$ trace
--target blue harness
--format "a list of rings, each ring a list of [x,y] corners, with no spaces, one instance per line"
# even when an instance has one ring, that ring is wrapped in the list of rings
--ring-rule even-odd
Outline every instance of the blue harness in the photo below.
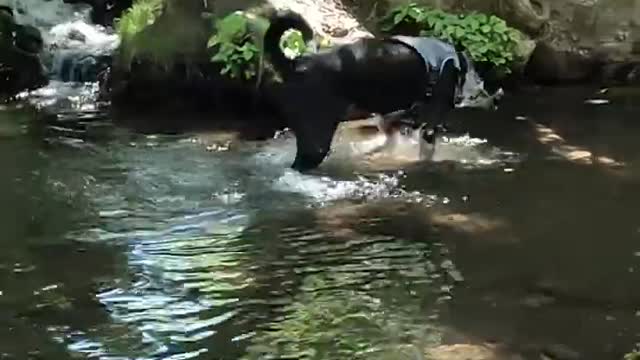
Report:
[[[416,37],[397,35],[392,38],[414,49],[422,58],[427,69],[428,78],[428,89],[429,93],[441,74],[443,64],[450,60],[454,61],[454,66],[458,69],[461,75],[461,82],[464,78],[464,74],[467,70],[468,59],[464,53],[459,53],[453,45],[434,38],[426,37]],[[465,58],[461,62],[461,57]]]

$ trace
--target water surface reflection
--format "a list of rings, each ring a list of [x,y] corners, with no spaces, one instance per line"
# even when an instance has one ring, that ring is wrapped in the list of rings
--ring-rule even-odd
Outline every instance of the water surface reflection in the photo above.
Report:
[[[572,89],[561,106],[556,106],[559,94],[507,100],[499,113],[458,112],[452,123],[470,129],[470,134],[455,136],[436,154],[437,163],[408,166],[401,171],[325,170],[304,176],[288,169],[295,148],[292,139],[282,138],[267,142],[245,142],[240,146],[208,148],[194,135],[141,135],[113,127],[102,112],[87,112],[80,118],[64,113],[33,126],[32,112],[0,110],[0,199],[4,205],[0,210],[0,307],[0,357],[19,359],[38,356],[59,359],[75,357],[181,359],[193,358],[240,359],[290,358],[371,359],[415,359],[444,345],[497,343],[502,359],[516,353],[531,359],[563,350],[585,359],[617,358],[632,347],[640,330],[636,316],[638,300],[638,196],[637,107],[628,94],[609,93],[613,106],[592,107]],[[549,128],[568,144],[619,161],[623,166],[571,161],[553,149],[558,143],[540,141],[535,124]]]

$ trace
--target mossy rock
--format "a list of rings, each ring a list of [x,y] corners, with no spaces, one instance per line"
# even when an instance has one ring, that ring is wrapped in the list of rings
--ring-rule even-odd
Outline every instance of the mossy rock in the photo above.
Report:
[[[180,3],[172,0],[137,0],[131,8],[126,11],[116,25],[121,41],[116,64],[128,68],[133,60],[137,58],[149,61],[169,70],[173,64],[178,63],[202,61],[206,56],[206,44],[210,31],[209,22],[202,16],[204,9],[193,3],[202,4],[202,1],[184,0]]]

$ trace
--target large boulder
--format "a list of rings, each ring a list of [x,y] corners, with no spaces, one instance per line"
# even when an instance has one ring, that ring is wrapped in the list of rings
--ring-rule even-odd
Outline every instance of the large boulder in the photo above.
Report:
[[[210,63],[206,51],[207,40],[210,33],[208,21],[202,17],[204,9],[202,0],[156,0],[136,3],[121,19],[117,27],[121,41],[114,58],[113,67],[102,79],[103,92],[111,97],[115,105],[122,103],[171,100],[172,94],[178,94],[184,91],[183,86],[193,78],[197,78],[201,73],[199,65]]]
[[[7,6],[0,6],[0,102],[9,98],[24,90],[33,89],[46,84],[47,80],[38,54],[43,50],[43,41],[39,30],[32,26],[22,25],[16,23],[14,18],[12,9]]]
[[[263,77],[262,87],[256,87],[256,79],[234,78],[221,74],[224,64],[212,61],[212,49],[207,45],[215,30],[213,12],[219,17],[218,10],[226,14],[236,6],[219,7],[221,3],[209,0],[206,4],[201,0],[159,0],[150,9],[144,6],[153,5],[153,0],[136,3],[123,17],[117,27],[122,41],[115,55],[112,67],[100,76],[100,91],[102,99],[111,101],[115,119],[125,121],[127,125],[149,129],[144,119],[148,115],[158,115],[154,118],[165,118],[167,114],[179,114],[164,122],[155,121],[153,125],[157,131],[177,132],[195,128],[211,129],[220,126],[247,126],[251,131],[245,132],[257,137],[272,136],[275,130],[282,127],[279,119],[273,115],[269,90],[264,90],[268,77]],[[141,25],[134,20],[141,18],[145,20]],[[139,15],[149,10],[145,16],[130,16],[130,14]]]
[[[557,83],[572,81],[602,81],[606,83],[619,80],[627,80],[631,83],[635,78],[620,74],[620,69],[633,71],[633,67],[624,66],[638,62],[640,34],[637,21],[640,17],[640,1],[632,0],[623,1],[617,0],[595,0],[589,1],[567,0],[546,1],[538,0],[550,9],[548,19],[538,35],[538,48],[529,65],[530,77],[537,81]],[[612,65],[616,65],[617,71],[613,72],[607,71]]]

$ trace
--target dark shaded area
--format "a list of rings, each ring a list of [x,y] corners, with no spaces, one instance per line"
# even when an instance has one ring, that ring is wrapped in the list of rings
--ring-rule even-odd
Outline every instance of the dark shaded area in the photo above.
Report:
[[[48,82],[38,55],[43,48],[43,41],[39,30],[32,26],[22,25],[15,22],[11,7],[3,6],[0,9],[0,103],[11,98],[21,91],[33,89],[44,85]]]
[[[513,166],[514,172],[505,173],[502,168],[464,172],[454,171],[419,171],[409,174],[410,189],[427,187],[452,199],[469,198],[466,202],[453,200],[454,207],[464,214],[481,214],[506,221],[509,239],[457,233],[439,225],[441,236],[449,240],[454,261],[465,276],[465,285],[459,287],[442,320],[464,334],[452,341],[496,342],[528,358],[537,358],[543,353],[554,358],[619,359],[634,346],[640,327],[637,315],[640,293],[637,287],[628,285],[639,281],[637,240],[639,224],[633,212],[640,200],[633,188],[638,186],[636,140],[640,127],[635,119],[640,108],[633,101],[637,93],[617,89],[606,95],[614,105],[596,106],[584,104],[584,99],[592,97],[596,89],[575,88],[565,89],[545,88],[505,99],[499,112],[491,115],[457,113],[456,126],[503,148],[515,149],[527,155],[526,161]],[[572,145],[581,146],[598,155],[605,155],[627,163],[623,169],[613,169],[603,165],[583,165],[571,163],[553,154],[553,150],[537,141],[530,122],[515,119],[525,115],[530,121],[550,127]]]
[[[71,174],[62,170],[65,166],[49,159],[56,152],[38,137],[4,138],[0,136],[0,163],[4,164],[0,181],[0,202],[5,205],[0,209],[0,226],[4,234],[0,237],[0,306],[3,310],[0,315],[0,359],[76,359],[67,346],[73,333],[85,332],[109,321],[107,312],[94,296],[104,287],[127,277],[126,269],[121,268],[123,257],[116,244],[107,245],[76,242],[68,235],[94,219],[81,185],[87,179],[85,174]],[[6,121],[5,114],[0,113],[0,121]]]
[[[220,75],[220,66],[212,63],[198,64],[175,64],[167,71],[147,61],[138,59],[133,62],[127,71],[111,69],[103,73],[101,79],[101,96],[111,101],[112,111],[116,116],[116,122],[123,121],[128,125],[145,132],[178,133],[191,130],[232,129],[240,129],[241,134],[248,139],[262,139],[272,136],[276,130],[282,129],[285,125],[274,106],[273,97],[277,84],[268,79],[258,89],[252,81],[243,82]]]

